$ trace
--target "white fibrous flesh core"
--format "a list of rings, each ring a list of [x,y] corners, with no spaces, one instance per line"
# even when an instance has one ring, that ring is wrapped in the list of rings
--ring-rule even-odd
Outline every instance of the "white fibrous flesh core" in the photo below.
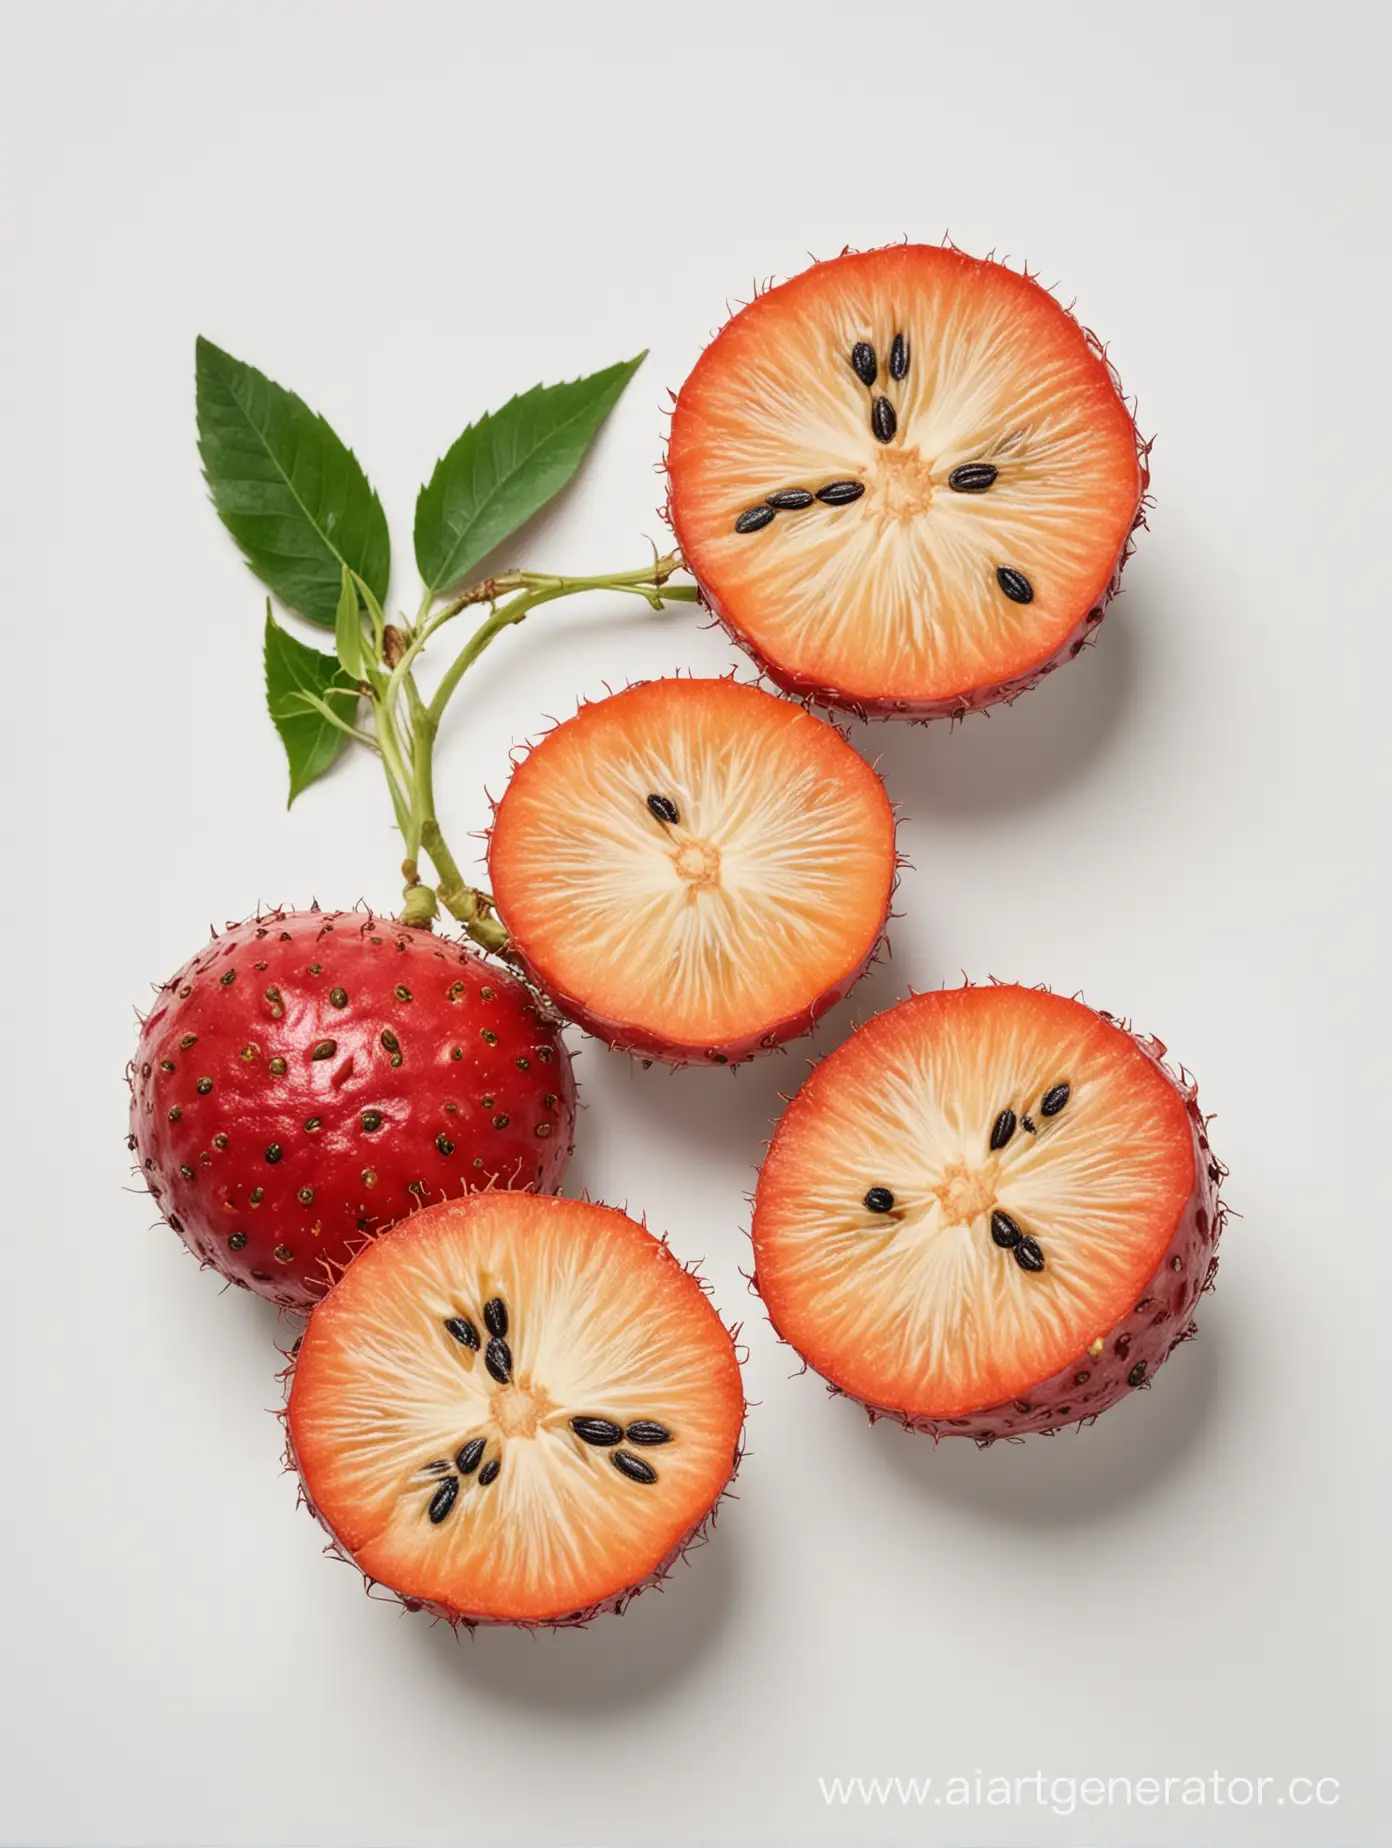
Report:
[[[789,324],[785,340],[768,331],[731,341],[723,365],[702,376],[692,419],[699,456],[699,491],[682,506],[682,527],[698,565],[759,645],[781,664],[853,689],[910,695],[988,682],[1033,652],[1045,657],[1104,589],[1134,513],[1138,490],[1130,423],[1118,402],[1099,416],[1099,367],[1082,340],[1039,339],[1039,315],[1059,313],[1013,291],[965,290],[954,271],[904,289],[895,303],[869,284],[864,270],[824,280],[813,312]],[[863,495],[851,503],[784,511],[759,531],[736,532],[737,517],[780,489],[818,491],[836,480],[863,483]],[[988,463],[999,471],[988,492],[955,492],[947,480],[955,469]],[[877,381],[867,388],[848,362],[858,342],[876,354]],[[897,425],[889,442],[876,440],[871,413],[879,397],[888,399]],[[1020,573],[1033,596],[1022,603],[1001,592],[1000,567]],[[887,361],[896,334],[908,344],[906,376],[892,379]]]
[[[683,1320],[674,1301],[641,1266],[596,1271],[591,1249],[564,1227],[529,1239],[523,1266],[506,1240],[472,1242],[466,1250],[446,1240],[423,1240],[398,1250],[392,1268],[378,1267],[376,1295],[357,1305],[352,1342],[333,1359],[332,1394],[316,1392],[313,1450],[333,1460],[320,1468],[321,1499],[353,1509],[361,1530],[344,1536],[369,1571],[409,1591],[411,1565],[429,1551],[431,1581],[511,1587],[514,1595],[584,1599],[611,1567],[617,1532],[626,1551],[648,1552],[654,1564],[681,1538],[693,1482],[725,1480],[731,1466],[731,1431],[709,1415],[710,1350],[683,1338]],[[637,1419],[665,1426],[672,1441],[633,1452],[658,1478],[653,1484],[628,1479],[612,1464],[611,1449],[584,1444],[570,1425],[576,1416],[605,1418],[624,1428]],[[505,1304],[512,1379],[500,1384],[486,1369],[484,1306],[495,1299]],[[457,1485],[449,1513],[433,1524],[428,1510],[447,1472],[431,1472],[430,1464],[448,1463]],[[450,1318],[467,1318],[479,1335],[481,1350],[468,1351],[444,1327]],[[458,1475],[452,1459],[473,1439],[486,1439],[484,1462]],[[500,1463],[494,1480],[481,1480],[490,1458]]]
[[[822,739],[813,753],[797,748],[798,728],[820,723],[754,693],[753,721],[741,729],[712,723],[700,698],[672,704],[660,719],[574,755],[563,802],[536,803],[527,813],[526,845],[513,861],[513,886],[525,890],[522,901],[509,907],[508,922],[525,944],[543,943],[562,984],[602,1002],[615,1019],[664,1022],[699,1021],[705,1034],[741,1033],[796,1009],[847,973],[848,918],[866,915],[864,954],[877,933],[892,874],[892,824],[879,822],[884,800],[861,765],[854,779],[827,777]],[[664,822],[649,809],[651,795],[674,805],[678,820]]]
[[[779,1291],[802,1305],[802,1334],[834,1341],[837,1352],[861,1357],[868,1372],[903,1381],[907,1395],[972,1406],[983,1382],[998,1374],[1003,1356],[1021,1377],[1044,1377],[1105,1327],[1156,1252],[1158,1203],[1174,1194],[1175,1112],[1157,1113],[1154,1086],[1130,1083],[1098,1060],[1084,1028],[1072,1042],[1025,1019],[990,1035],[942,1032],[930,1042],[886,1035],[874,1096],[832,1090],[787,1146],[802,1182],[781,1191],[775,1226]],[[991,1215],[998,1210],[1039,1244],[1045,1268],[1032,1273],[992,1239]],[[991,1150],[992,1127],[1007,1108],[1020,1120],[1003,1148]],[[893,1210],[874,1213],[863,1202],[871,1186],[892,1192]],[[1051,1117],[1040,1110],[1045,1095],[1066,1083],[1068,1101]]]

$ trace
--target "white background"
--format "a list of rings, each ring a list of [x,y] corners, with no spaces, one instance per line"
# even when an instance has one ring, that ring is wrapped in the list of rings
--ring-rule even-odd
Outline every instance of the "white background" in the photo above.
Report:
[[[1384,1839],[1373,1762],[1386,1360],[1385,856],[1376,803],[1386,766],[1386,223],[1376,215],[1387,35],[1351,6],[1077,5],[578,7],[30,4],[4,26],[4,546],[6,825],[3,1619],[0,1838],[31,1843],[1364,1843]],[[220,923],[265,900],[393,903],[396,850],[376,769],[364,756],[284,813],[284,765],[259,701],[260,596],[205,501],[193,445],[192,341],[199,330],[303,392],[358,450],[392,517],[398,598],[414,609],[408,528],[415,486],[464,423],[514,391],[653,349],[578,484],[510,561],[583,572],[639,565],[660,528],[662,409],[731,301],[814,252],[943,234],[1035,265],[1107,340],[1155,446],[1155,514],[1098,647],[1008,711],[948,728],[859,730],[903,809],[906,876],[892,959],[792,1055],[736,1073],[648,1071],[580,1042],[586,1112],[570,1183],[647,1214],[747,1326],[750,1454],[716,1537],[667,1590],[582,1633],[462,1637],[366,1599],[350,1571],[327,1562],[279,1464],[274,1314],[200,1272],[127,1184],[122,1074],[139,1002]],[[795,1371],[745,1287],[747,1192],[779,1094],[862,1013],[965,972],[1045,982],[1136,1018],[1199,1075],[1237,1210],[1198,1342],[1093,1430],[981,1452],[866,1424]],[[438,781],[452,835],[482,826],[512,745],[608,682],[739,658],[690,612],[598,598],[546,611],[497,647],[455,705]],[[1337,1777],[1338,1806],[1091,1811],[827,1808],[819,1776],[961,1774]]]

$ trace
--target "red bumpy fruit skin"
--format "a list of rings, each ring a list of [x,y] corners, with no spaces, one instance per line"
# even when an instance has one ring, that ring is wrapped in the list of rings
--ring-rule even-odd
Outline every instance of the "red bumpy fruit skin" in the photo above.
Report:
[[[1226,1217],[1219,1190],[1227,1171],[1213,1153],[1194,1081],[1165,1064],[1165,1045],[1099,1010],[1102,1018],[1131,1033],[1132,1040],[1163,1073],[1183,1099],[1190,1121],[1194,1147],[1194,1186],[1165,1254],[1129,1311],[1102,1336],[1100,1354],[1088,1350],[1023,1396],[962,1417],[939,1420],[908,1417],[890,1407],[865,1405],[872,1422],[884,1417],[932,1437],[968,1436],[983,1448],[998,1440],[1036,1434],[1051,1435],[1068,1425],[1090,1423],[1132,1391],[1147,1388],[1168,1355],[1199,1332],[1193,1317],[1200,1297],[1213,1288],[1218,1270],[1217,1248]]]
[[[521,980],[446,939],[365,912],[273,911],[249,919],[214,939],[159,991],[130,1066],[131,1148],[164,1217],[203,1264],[287,1310],[307,1311],[372,1233],[427,1203],[492,1185],[554,1193],[573,1145],[575,1094],[570,1059],[554,1021]]]
[[[676,397],[666,464],[670,487],[664,513],[708,609],[772,684],[802,702],[871,719],[954,720],[1020,696],[1092,643],[1147,517],[1150,442],[1140,435],[1105,345],[1032,277],[992,258],[978,259],[949,245],[898,245],[862,252],[847,250],[755,295],[716,335]],[[730,409],[718,404],[724,375],[737,380],[749,405],[762,379],[775,412],[789,384],[776,358],[805,341],[819,374],[835,375],[845,388],[845,355],[830,336],[833,327],[854,338],[840,322],[862,279],[891,314],[920,285],[985,295],[983,314],[998,314],[1003,328],[1019,313],[1023,328],[1008,337],[1026,357],[1036,337],[1050,349],[1037,358],[1041,375],[1058,359],[1074,370],[1074,386],[1092,392],[1096,410],[1080,413],[1083,428],[1094,418],[1112,426],[1117,478],[1110,545],[1102,538],[1087,582],[1073,585],[1062,609],[1049,611],[1049,627],[1040,645],[1017,650],[1008,671],[938,676],[931,687],[890,691],[848,674],[810,673],[760,639],[759,595],[713,551],[709,517],[703,508],[710,451],[729,453],[733,432],[719,421]],[[832,474],[863,480],[867,471],[849,459],[843,440],[826,434],[827,416],[814,423],[806,461],[795,448],[784,469],[812,478]],[[922,474],[946,503],[945,478],[953,461],[973,460],[979,451],[947,441],[942,455],[926,454]],[[768,431],[755,429],[752,447],[765,471],[779,472]],[[874,464],[869,465],[869,493],[860,506],[876,507]],[[816,509],[778,519],[826,520]],[[878,389],[889,389],[881,350]],[[764,489],[750,485],[749,496],[756,503]],[[901,425],[900,441],[914,433]],[[853,518],[860,508],[837,510]],[[898,459],[893,443],[883,454]]]

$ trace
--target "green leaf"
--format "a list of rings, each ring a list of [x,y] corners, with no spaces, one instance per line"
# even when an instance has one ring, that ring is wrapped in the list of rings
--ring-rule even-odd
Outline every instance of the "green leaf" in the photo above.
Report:
[[[355,682],[361,682],[365,676],[365,663],[359,601],[355,580],[349,569],[344,566],[335,625],[335,647],[338,658],[345,672]]]
[[[287,606],[324,627],[334,628],[345,566],[361,576],[382,603],[387,597],[390,561],[389,535],[382,507],[356,459],[327,424],[295,395],[199,336],[196,352],[197,416],[201,459],[214,506],[252,569]]]
[[[573,476],[598,431],[647,352],[585,378],[553,386],[537,386],[466,429],[442,459],[418,497],[414,531],[417,565],[428,591],[438,594],[461,581],[475,566],[547,503]]]
[[[343,672],[335,657],[304,644],[276,623],[267,599],[264,651],[267,707],[286,751],[290,774],[290,791],[287,806],[310,784],[330,769],[346,741],[346,734],[307,701],[310,696],[320,699],[350,723],[356,711],[355,702],[343,697],[344,692],[356,695],[356,681]]]

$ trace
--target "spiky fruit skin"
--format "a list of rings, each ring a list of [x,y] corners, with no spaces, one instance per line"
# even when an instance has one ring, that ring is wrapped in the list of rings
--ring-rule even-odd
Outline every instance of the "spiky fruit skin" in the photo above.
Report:
[[[632,1023],[608,1018],[544,981],[542,975],[531,966],[523,947],[515,945],[522,968],[560,1014],[617,1051],[648,1061],[665,1063],[679,1068],[690,1065],[736,1066],[774,1050],[810,1031],[830,1008],[849,993],[879,956],[883,936],[843,980],[822,992],[808,1007],[757,1034],[724,1040],[715,1046],[689,1043],[643,1030]]]
[[[921,722],[943,718],[954,720],[1016,699],[1089,645],[1120,586],[1123,570],[1134,549],[1135,532],[1144,526],[1150,479],[1149,442],[1137,429],[1120,379],[1101,339],[1060,303],[1051,304],[1107,380],[1130,426],[1136,464],[1135,502],[1129,528],[1111,561],[1098,574],[1092,594],[1078,601],[1079,617],[1069,633],[1040,650],[1039,657],[1008,677],[961,687],[942,697],[883,697],[797,672],[765,651],[701,569],[701,554],[682,478],[688,441],[687,426],[699,427],[700,415],[694,408],[703,369],[718,360],[722,338],[740,317],[758,313],[766,297],[783,285],[771,285],[742,307],[713,339],[676,397],[667,455],[668,495],[663,512],[699,588],[701,600],[731,638],[757,666],[761,674],[787,694],[807,704],[850,714],[863,721],[892,718]],[[996,273],[1013,288],[1045,293],[1028,270],[1017,272],[993,258],[974,258],[946,243],[931,254],[964,270]],[[813,264],[791,280],[801,285],[846,263],[875,258],[877,253],[847,250],[835,258]]]
[[[942,718],[956,721],[999,704],[1010,704],[1064,664],[1074,659],[1094,640],[1112,597],[1120,588],[1122,570],[1134,547],[1129,537],[1098,600],[1059,646],[1026,673],[998,683],[976,687],[948,698],[930,700],[872,699],[837,686],[799,676],[763,655],[755,644],[726,613],[717,595],[698,579],[701,600],[733,641],[752,659],[762,675],[789,696],[812,706],[851,715],[862,721],[897,719],[923,723]],[[1144,514],[1138,510],[1136,526],[1143,524]]]
[[[1213,1287],[1218,1267],[1217,1248],[1226,1216],[1219,1190],[1227,1172],[1212,1150],[1194,1081],[1166,1064],[1166,1046],[1104,1010],[1094,1010],[1102,1019],[1126,1034],[1183,1100],[1192,1135],[1194,1183],[1164,1254],[1128,1311],[1073,1360],[1017,1397],[961,1416],[938,1419],[913,1415],[902,1408],[858,1400],[873,1422],[883,1417],[936,1439],[952,1436],[970,1437],[980,1446],[1033,1434],[1051,1435],[1068,1425],[1089,1423],[1133,1391],[1145,1389],[1170,1353],[1198,1332],[1193,1316],[1200,1297]],[[854,1398],[842,1388],[827,1382],[832,1396]]]
[[[358,911],[274,911],[255,916],[214,938],[158,991],[130,1066],[130,1145],[165,1218],[204,1265],[285,1309],[306,1312],[372,1233],[430,1202],[494,1184],[554,1193],[573,1145],[575,1094],[569,1056],[555,1023],[523,981],[446,939]]]
[[[369,1594],[393,1597],[406,1611],[423,1613],[456,1629],[508,1628],[532,1631],[582,1628],[606,1614],[621,1614],[638,1595],[666,1581],[674,1569],[689,1552],[707,1542],[715,1528],[723,1500],[732,1492],[743,1454],[742,1438],[732,1457],[730,1478],[719,1499],[699,1522],[695,1523],[657,1567],[640,1581],[609,1597],[580,1609],[536,1620],[517,1617],[501,1618],[465,1613],[441,1602],[402,1596],[364,1572],[362,1578]],[[362,1569],[312,1499],[296,1456],[287,1412],[281,1413],[286,1431],[285,1465],[299,1477],[299,1500],[328,1538],[327,1553],[361,1573]],[[293,1387],[294,1360],[286,1373],[286,1405]]]

